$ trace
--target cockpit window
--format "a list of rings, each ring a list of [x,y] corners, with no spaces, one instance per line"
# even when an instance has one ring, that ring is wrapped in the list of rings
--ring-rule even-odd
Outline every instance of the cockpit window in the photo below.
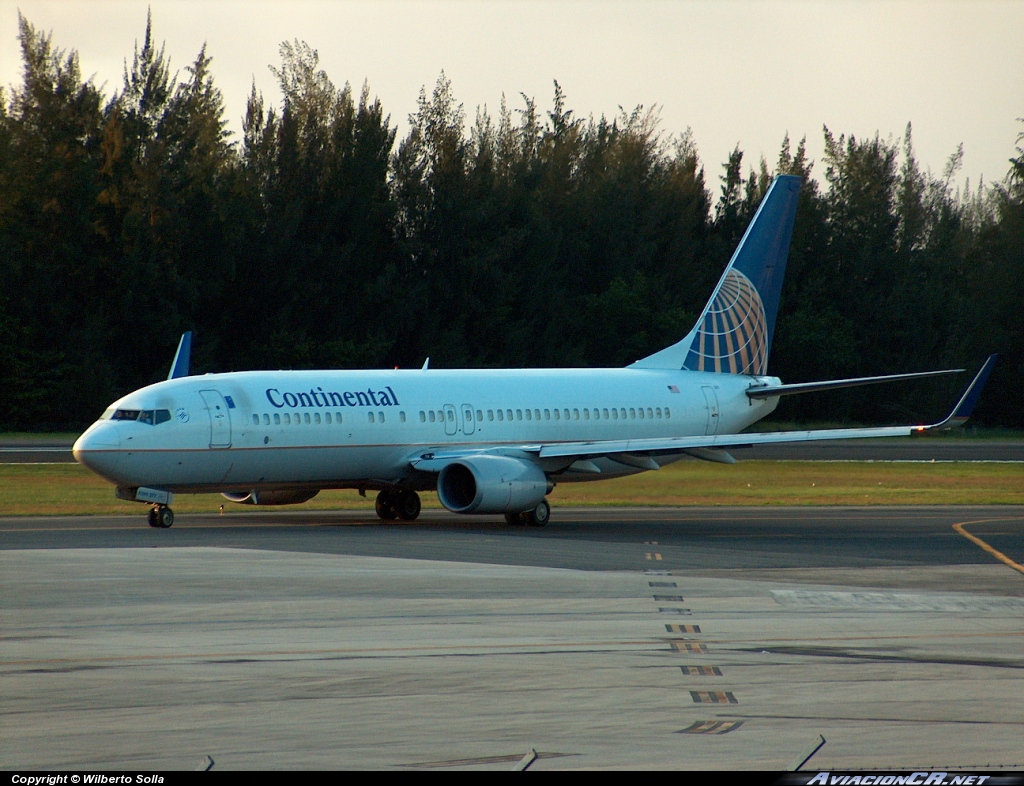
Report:
[[[152,425],[157,425],[169,421],[171,418],[169,410],[164,409],[156,410],[141,410],[119,409],[114,411],[111,417],[112,420],[129,420],[136,421]]]

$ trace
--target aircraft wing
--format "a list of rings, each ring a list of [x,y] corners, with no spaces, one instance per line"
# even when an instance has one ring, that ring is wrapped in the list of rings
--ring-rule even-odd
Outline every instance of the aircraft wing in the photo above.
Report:
[[[573,458],[585,465],[585,460],[604,456],[621,459],[623,463],[647,469],[657,468],[649,457],[654,454],[690,453],[696,457],[714,461],[733,462],[724,449],[757,445],[829,440],[909,436],[915,433],[946,429],[962,425],[971,415],[998,355],[990,355],[948,416],[936,424],[756,433],[747,433],[619,440],[607,440],[510,445],[499,448],[482,448],[442,449],[426,452],[411,459],[410,465],[422,471],[438,472],[451,461],[477,454],[500,454],[524,457],[532,455],[538,458]]]
[[[622,454],[642,454],[683,452],[695,449],[721,450],[730,447],[826,440],[908,436],[912,434],[960,426],[970,417],[997,357],[993,355],[988,358],[948,416],[940,422],[931,425],[899,426],[756,433],[749,433],[622,440],[557,443],[538,446],[522,446],[523,451],[537,453],[540,458],[569,457],[589,458]]]

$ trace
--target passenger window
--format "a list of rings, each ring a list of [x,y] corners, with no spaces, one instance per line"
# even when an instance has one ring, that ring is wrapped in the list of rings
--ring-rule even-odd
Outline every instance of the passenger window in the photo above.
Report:
[[[563,412],[563,416],[565,420],[569,420],[570,418],[570,414],[569,409],[564,409]]]
[[[666,407],[664,411],[665,413],[665,418],[667,419],[671,418],[670,409]]]
[[[342,414],[340,411],[335,413],[335,419],[338,424],[342,423]]]
[[[590,410],[588,409],[583,409],[583,416],[584,420],[589,420],[590,418]]]
[[[304,413],[304,421],[307,425],[310,424],[311,420],[310,418],[310,414],[307,412],[308,413]]]
[[[545,408],[544,413],[544,419],[546,420],[550,420],[551,418],[550,410]]]
[[[375,423],[375,417],[373,412],[368,412],[368,422],[371,423]]]
[[[476,417],[477,421],[482,421],[483,419],[483,415],[481,410],[477,410],[476,413]]]
[[[301,420],[300,413],[296,412],[293,416],[293,420],[294,424],[298,425],[301,424]]]
[[[448,421],[453,423],[455,419],[455,415],[454,411],[448,411]]]
[[[606,407],[603,411],[603,415],[604,419],[609,419],[609,411]]]
[[[253,420],[253,424],[255,425],[259,425],[259,417],[257,414],[253,414],[252,418]]]
[[[516,412],[516,419],[520,421],[523,419],[522,410],[517,409]]]
[[[379,411],[378,414],[378,418],[380,423],[384,423],[385,421],[385,416],[383,411]]]
[[[324,414],[326,424],[332,424],[332,413],[328,412]]]
[[[281,421],[280,414],[278,413],[274,413],[274,423],[278,425],[280,425]]]
[[[527,409],[526,412],[526,420],[532,420],[532,415],[531,410]]]
[[[553,409],[554,419],[556,420],[560,420],[560,410],[556,409],[554,411]]]
[[[644,419],[644,410],[641,408],[637,409],[639,419]]]
[[[433,423],[434,421],[435,423],[435,412],[433,411],[429,411],[429,422]]]
[[[629,411],[629,415],[630,419],[636,419],[636,413],[634,408],[630,408]]]
[[[625,408],[621,408],[620,413],[621,420],[622,419],[626,419],[627,417],[627,411]]]
[[[494,411],[490,409],[487,411],[488,417],[488,421],[494,421]]]
[[[613,419],[618,419],[618,410],[614,408],[611,411],[612,420]]]
[[[400,413],[400,421],[403,423],[407,422],[406,421],[406,414],[403,410]]]
[[[270,423],[270,416],[264,412],[263,417],[263,424],[265,425],[269,425]]]
[[[647,408],[647,413],[648,419],[653,419],[653,413],[652,408]]]
[[[444,422],[445,418],[445,415],[443,410],[437,412],[438,421],[443,422]]]
[[[659,407],[655,409],[656,416],[659,420],[662,416],[662,411],[660,407]]]
[[[507,409],[506,412],[506,416],[508,421],[512,421],[513,419],[513,412],[511,409]]]
[[[502,410],[497,410],[497,420],[500,421],[504,421],[504,411]]]
[[[284,419],[284,424],[286,425],[290,425],[291,423],[290,416],[288,413],[284,413],[283,417]]]
[[[573,418],[574,420],[578,420],[580,419],[579,410],[577,409],[573,409]]]
[[[318,425],[321,424],[321,418],[320,413],[317,412],[313,415],[314,419],[314,423]]]
[[[421,423],[426,422],[426,415],[424,411],[420,411],[419,414],[419,419]]]

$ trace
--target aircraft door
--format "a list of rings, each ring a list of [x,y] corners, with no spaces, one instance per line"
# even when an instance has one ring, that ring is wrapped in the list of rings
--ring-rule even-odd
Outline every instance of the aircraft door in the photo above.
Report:
[[[720,416],[717,396],[712,386],[702,386],[702,390],[704,395],[707,407],[707,421],[705,435],[713,435],[717,433]]]
[[[475,425],[474,412],[471,404],[467,403],[464,403],[461,408],[462,412],[462,420],[463,432],[468,435],[474,433],[475,429]]]
[[[225,397],[217,390],[208,389],[199,391],[204,402],[210,419],[210,448],[230,448],[232,443],[230,408],[234,408],[229,396]]]
[[[455,435],[458,429],[457,414],[454,406],[450,404],[444,404],[445,422],[445,431],[446,435]]]

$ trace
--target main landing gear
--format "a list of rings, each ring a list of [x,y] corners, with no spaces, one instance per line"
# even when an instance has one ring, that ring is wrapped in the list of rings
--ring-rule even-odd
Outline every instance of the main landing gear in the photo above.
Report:
[[[533,509],[525,512],[507,513],[505,515],[506,522],[511,525],[518,525],[523,524],[534,527],[543,527],[548,523],[550,516],[550,504],[543,500]]]
[[[170,507],[158,504],[151,507],[148,513],[148,520],[149,526],[156,528],[170,528],[174,520],[174,514]]]
[[[419,496],[415,491],[407,490],[385,490],[379,492],[375,504],[376,515],[384,521],[398,519],[409,521],[415,520],[419,516],[421,509],[421,502]]]

